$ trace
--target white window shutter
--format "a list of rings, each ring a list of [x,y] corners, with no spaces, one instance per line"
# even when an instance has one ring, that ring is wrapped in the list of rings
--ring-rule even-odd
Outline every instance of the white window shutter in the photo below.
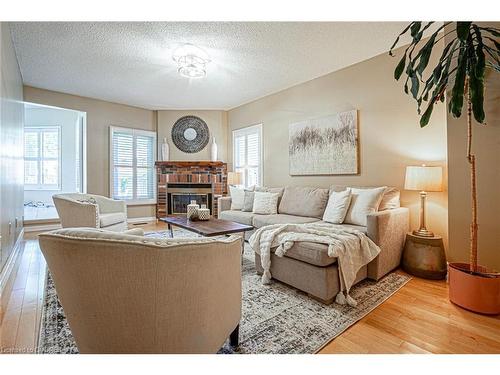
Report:
[[[155,180],[155,166],[154,166],[156,150],[156,133],[153,132],[134,129],[111,127],[111,158],[111,194],[113,198],[132,201],[154,203],[156,193]]]
[[[233,131],[233,156],[234,170],[243,174],[243,183],[245,187],[262,184],[262,126],[260,125],[253,126]]]

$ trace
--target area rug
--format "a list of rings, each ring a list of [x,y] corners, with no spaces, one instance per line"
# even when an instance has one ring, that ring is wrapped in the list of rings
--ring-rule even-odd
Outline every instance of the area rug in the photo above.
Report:
[[[248,244],[246,244],[242,270],[242,318],[240,324],[240,346],[236,352],[227,341],[218,353],[225,354],[300,354],[315,353],[333,339],[385,301],[411,279],[407,276],[392,273],[377,282],[366,280],[358,284],[351,290],[351,295],[359,302],[356,307],[334,304],[327,306],[310,298],[303,292],[274,280],[270,285],[261,285],[260,277],[255,271],[253,253]],[[77,354],[78,350],[58,299],[52,279],[48,273],[38,348],[38,353],[67,354]],[[147,233],[148,236],[165,238],[169,236],[167,231]],[[190,237],[191,233],[176,229],[174,237]]]

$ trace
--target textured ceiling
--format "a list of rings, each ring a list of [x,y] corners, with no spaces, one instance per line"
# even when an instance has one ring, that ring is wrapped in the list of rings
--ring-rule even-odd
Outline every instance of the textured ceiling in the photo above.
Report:
[[[256,99],[367,59],[386,51],[407,22],[338,22],[318,23],[292,22],[280,23],[274,22],[254,23],[196,22],[132,23],[127,22],[105,23],[45,23],[11,23],[12,35],[24,83],[36,87],[151,109],[229,109]],[[193,43],[208,52],[212,61],[207,67],[207,78],[189,80],[180,76],[175,63],[171,58],[173,50],[182,43]]]

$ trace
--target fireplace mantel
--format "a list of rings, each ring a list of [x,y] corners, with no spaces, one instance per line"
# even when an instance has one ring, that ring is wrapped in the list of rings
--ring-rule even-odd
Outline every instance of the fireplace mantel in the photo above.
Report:
[[[158,161],[155,163],[157,175],[157,203],[156,212],[157,218],[165,217],[168,213],[168,185],[172,186],[176,184],[210,184],[212,188],[212,215],[216,217],[218,212],[217,202],[217,198],[227,194],[227,163],[220,161]]]
[[[171,166],[176,167],[195,167],[199,168],[214,167],[222,167],[227,165],[227,164],[221,161],[214,161],[216,162],[210,161],[156,161],[155,164],[158,167],[167,167]]]

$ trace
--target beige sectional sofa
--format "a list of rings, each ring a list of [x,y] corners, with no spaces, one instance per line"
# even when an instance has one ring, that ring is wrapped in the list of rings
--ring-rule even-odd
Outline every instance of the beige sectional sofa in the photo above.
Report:
[[[336,259],[328,256],[327,251],[327,245],[305,242],[297,242],[282,258],[272,254],[271,259],[271,271],[273,278],[306,292],[311,296],[327,304],[332,303],[339,290],[339,279]],[[357,282],[367,278],[378,280],[386,274],[399,266],[406,233],[409,228],[409,210],[400,206],[398,189],[393,188],[386,188],[378,211],[366,216],[366,226],[347,224],[338,224],[360,230],[368,235],[381,249],[381,253],[371,262],[358,272]],[[287,186],[283,188],[272,188],[272,191],[279,193],[278,213],[271,215],[261,215],[239,210],[231,210],[231,197],[222,197],[218,199],[219,218],[254,226],[260,228],[267,225],[283,223],[308,223],[321,222],[323,214],[327,204],[330,191],[340,191],[345,190],[347,186],[333,186],[329,189]],[[263,270],[261,266],[260,256],[255,252],[255,261],[257,272],[262,275]],[[247,240],[253,232],[246,232]]]

